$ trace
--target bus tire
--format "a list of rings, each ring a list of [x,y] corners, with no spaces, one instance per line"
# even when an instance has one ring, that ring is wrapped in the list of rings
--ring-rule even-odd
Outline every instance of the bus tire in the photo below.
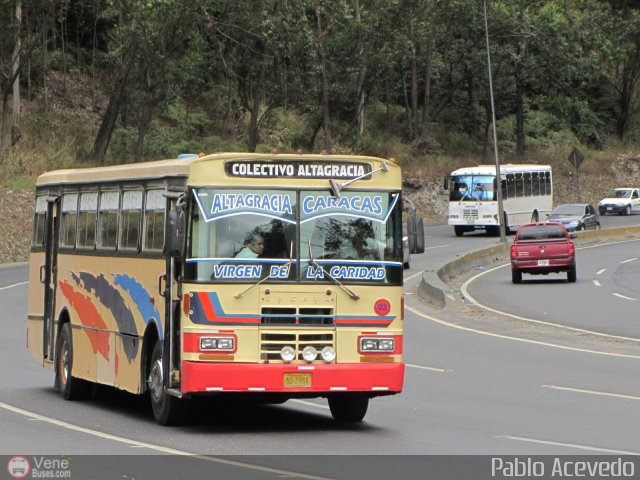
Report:
[[[68,321],[62,327],[56,343],[56,350],[55,375],[54,388],[59,391],[66,400],[79,400],[88,398],[91,392],[91,383],[85,380],[73,377],[71,373],[73,369],[73,360],[74,359],[72,338],[71,325]]]
[[[466,230],[463,226],[454,225],[454,232],[457,237],[459,237],[463,236],[463,235]]]
[[[368,408],[369,398],[366,393],[345,393],[331,396],[328,399],[329,407],[334,420],[341,422],[358,422],[362,421],[366,414]]]
[[[178,398],[167,393],[163,381],[162,372],[163,342],[158,338],[152,352],[149,370],[148,385],[150,399],[154,417],[159,424],[165,426],[177,425],[183,423],[188,413],[186,400]]]

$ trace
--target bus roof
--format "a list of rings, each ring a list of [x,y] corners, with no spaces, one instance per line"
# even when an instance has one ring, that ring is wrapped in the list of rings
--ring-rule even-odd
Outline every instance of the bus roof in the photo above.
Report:
[[[196,155],[173,159],[99,167],[57,170],[44,173],[37,178],[36,186],[92,183],[177,177],[186,178],[197,173],[200,184],[215,184],[220,182],[220,175],[224,176],[224,162],[229,160],[290,161],[347,162],[372,162],[379,163],[385,159],[390,170],[399,170],[394,160],[365,156],[308,154],[262,154],[246,153],[219,153],[201,156]],[[208,168],[216,164],[217,168]]]
[[[521,172],[530,172],[551,171],[551,165],[525,164],[503,164],[500,168],[501,175],[510,173]],[[479,165],[477,166],[460,168],[452,172],[451,175],[495,175],[496,165]]]

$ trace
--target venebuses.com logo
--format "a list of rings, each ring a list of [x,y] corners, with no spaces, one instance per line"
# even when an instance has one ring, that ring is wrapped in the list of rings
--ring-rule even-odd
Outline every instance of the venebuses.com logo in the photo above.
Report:
[[[8,472],[11,477],[20,479],[25,478],[29,474],[30,470],[30,465],[29,461],[25,458],[21,456],[13,456],[9,461],[7,467]]]
[[[13,456],[8,460],[7,469],[10,477],[18,479],[29,478],[59,478],[66,479],[71,478],[71,457],[57,457],[31,456],[27,458],[23,456]]]

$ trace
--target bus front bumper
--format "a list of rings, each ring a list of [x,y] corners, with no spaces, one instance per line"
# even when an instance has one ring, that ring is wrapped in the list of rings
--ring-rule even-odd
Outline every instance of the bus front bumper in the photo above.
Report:
[[[251,364],[229,363],[211,363],[183,361],[181,372],[181,392],[185,394],[201,392],[270,392],[298,394],[308,393],[367,392],[375,394],[396,393],[402,391],[405,363],[374,364],[370,363],[356,364]]]

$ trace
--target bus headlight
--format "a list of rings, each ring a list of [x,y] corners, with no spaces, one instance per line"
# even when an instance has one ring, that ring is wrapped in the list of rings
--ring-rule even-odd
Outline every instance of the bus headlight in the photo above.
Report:
[[[235,350],[235,337],[200,337],[200,351],[218,351],[222,350],[227,351],[231,351]]]
[[[286,346],[281,349],[280,354],[281,359],[286,363],[291,363],[295,358],[295,351],[293,347],[289,346]]]
[[[395,349],[395,339],[391,338],[363,337],[360,340],[360,352],[393,352]]]
[[[308,346],[303,349],[302,353],[302,357],[306,362],[310,363],[314,361],[317,357],[317,350],[312,346]]]
[[[336,357],[336,352],[333,348],[329,346],[325,346],[322,350],[321,352],[321,356],[325,363],[330,363],[334,361]]]

